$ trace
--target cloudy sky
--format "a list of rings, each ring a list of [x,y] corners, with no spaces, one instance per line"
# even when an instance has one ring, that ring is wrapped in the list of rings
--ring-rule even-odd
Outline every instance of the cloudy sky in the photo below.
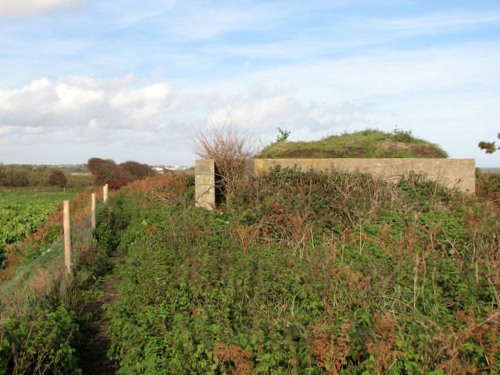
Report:
[[[440,145],[454,158],[476,158],[477,166],[500,167],[500,154],[486,155],[476,147],[480,140],[493,141],[500,130],[500,1],[476,0],[195,0],[0,0],[0,163],[85,163],[89,157],[111,158],[119,162],[133,160],[151,164],[174,163],[192,165],[195,159],[190,143],[194,133],[212,123],[233,123],[251,132],[258,143],[264,145],[276,139],[278,127],[291,131],[290,140],[308,140],[368,128],[390,131],[397,128]]]

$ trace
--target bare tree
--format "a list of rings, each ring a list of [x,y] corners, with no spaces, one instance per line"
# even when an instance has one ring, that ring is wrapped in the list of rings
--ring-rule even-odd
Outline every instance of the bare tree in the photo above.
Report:
[[[216,166],[217,187],[224,193],[229,186],[243,173],[245,166],[245,161],[253,156],[257,150],[256,145],[248,131],[243,130],[233,124],[229,124],[225,123],[213,123],[205,129],[199,130],[194,136],[192,148],[195,154],[201,158],[206,159],[214,159]]]

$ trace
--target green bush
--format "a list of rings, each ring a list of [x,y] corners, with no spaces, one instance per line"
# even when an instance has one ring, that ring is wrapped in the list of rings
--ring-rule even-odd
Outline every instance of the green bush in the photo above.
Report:
[[[22,374],[26,373],[39,374],[44,373],[67,374],[80,374],[77,357],[75,351],[74,344],[78,335],[78,326],[75,322],[75,316],[71,311],[61,305],[53,309],[36,308],[21,321],[14,317],[10,317],[0,333],[0,374]]]

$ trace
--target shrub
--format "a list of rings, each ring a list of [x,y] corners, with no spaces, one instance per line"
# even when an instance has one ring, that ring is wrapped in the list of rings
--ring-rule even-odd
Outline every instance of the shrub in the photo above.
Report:
[[[132,180],[138,180],[153,176],[155,175],[155,171],[151,167],[147,165],[132,161],[129,161],[119,164],[119,167],[126,171]]]
[[[499,205],[500,205],[500,173],[486,173],[482,172],[479,168],[476,168],[476,192],[477,196],[487,199]]]
[[[101,185],[108,184],[110,189],[117,189],[125,185],[132,180],[129,176],[126,171],[118,166],[114,161],[110,160],[105,160],[97,158],[92,158],[88,160],[87,166],[90,171],[94,176],[95,181],[97,185]]]
[[[67,179],[65,175],[62,171],[58,170],[53,170],[50,174],[47,181],[49,185],[54,186],[61,187],[65,187],[67,183]]]
[[[101,185],[108,184],[110,189],[117,189],[135,180],[139,180],[155,174],[155,172],[147,165],[132,161],[128,161],[118,165],[112,160],[105,160],[98,158],[90,158],[87,164],[87,167],[93,175],[95,180],[96,184]]]
[[[0,185],[14,187],[21,187],[28,186],[29,182],[27,172],[21,168],[10,166],[8,167],[0,167]]]
[[[489,142],[481,141],[480,143],[479,141],[478,147],[486,152],[486,153],[491,154],[495,153],[496,151],[500,150],[500,146],[497,147],[495,143],[496,142]],[[500,133],[497,134],[497,139],[499,139],[500,141]]]
[[[214,159],[216,167],[216,188],[220,194],[225,194],[226,188],[234,182],[244,172],[245,161],[255,153],[256,147],[251,141],[249,134],[241,130],[234,125],[222,124],[214,124],[204,131],[199,131],[193,143],[193,150],[195,154],[204,159]]]

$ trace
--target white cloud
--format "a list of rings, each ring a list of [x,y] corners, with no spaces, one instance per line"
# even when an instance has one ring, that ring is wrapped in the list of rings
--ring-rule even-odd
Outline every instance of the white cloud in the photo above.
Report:
[[[205,98],[209,110],[205,124],[209,126],[213,123],[231,123],[246,128],[266,143],[273,139],[277,133],[277,128],[291,130],[294,139],[308,139],[321,137],[326,133],[339,132],[346,129],[355,124],[367,124],[366,113],[373,104],[366,102],[337,102],[327,101],[321,102],[309,100],[305,101],[298,99],[298,91],[292,87],[273,88],[268,86],[261,85],[252,87],[235,95],[219,96],[212,95]]]
[[[66,83],[62,83],[55,85],[54,89],[57,96],[58,100],[55,104],[57,106],[56,111],[58,108],[61,112],[72,111],[78,111],[80,108],[89,106],[102,100],[104,94],[103,90],[91,90],[79,87],[71,86]]]
[[[88,128],[94,131],[98,129],[115,129],[119,128],[130,129],[138,128],[145,129],[156,127],[163,119],[169,111],[170,89],[165,83],[157,83],[135,87],[133,78],[127,76],[121,79],[99,80],[88,77],[75,77],[55,82],[45,78],[35,80],[25,87],[14,90],[0,90],[0,126],[9,127],[18,127],[20,135],[31,127],[38,127],[43,126],[57,131],[61,129],[71,128],[80,130]]]
[[[348,104],[336,104],[315,102],[303,103],[296,98],[297,91],[292,87],[270,88],[263,85],[251,87],[237,94],[226,94],[213,92],[196,92],[192,94],[172,93],[170,86],[163,82],[139,85],[131,75],[126,77],[103,80],[87,77],[72,77],[53,82],[46,78],[38,79],[19,89],[9,90],[0,90],[0,132],[2,140],[24,144],[62,143],[85,144],[98,144],[119,143],[128,147],[148,149],[170,145],[171,150],[182,145],[185,149],[179,151],[185,154],[190,150],[186,144],[192,129],[213,122],[231,122],[248,129],[266,142],[274,137],[278,127],[293,130],[294,134],[301,134],[305,131],[315,133],[349,125],[361,108]]]
[[[81,0],[0,0],[0,16],[18,16],[42,14],[46,13],[78,3]]]
[[[169,104],[170,90],[169,86],[164,83],[158,83],[137,89],[132,89],[122,90],[116,93],[109,101],[109,107],[117,112],[127,117],[124,120],[131,123],[135,128],[148,128],[148,123],[158,124],[169,110]]]

